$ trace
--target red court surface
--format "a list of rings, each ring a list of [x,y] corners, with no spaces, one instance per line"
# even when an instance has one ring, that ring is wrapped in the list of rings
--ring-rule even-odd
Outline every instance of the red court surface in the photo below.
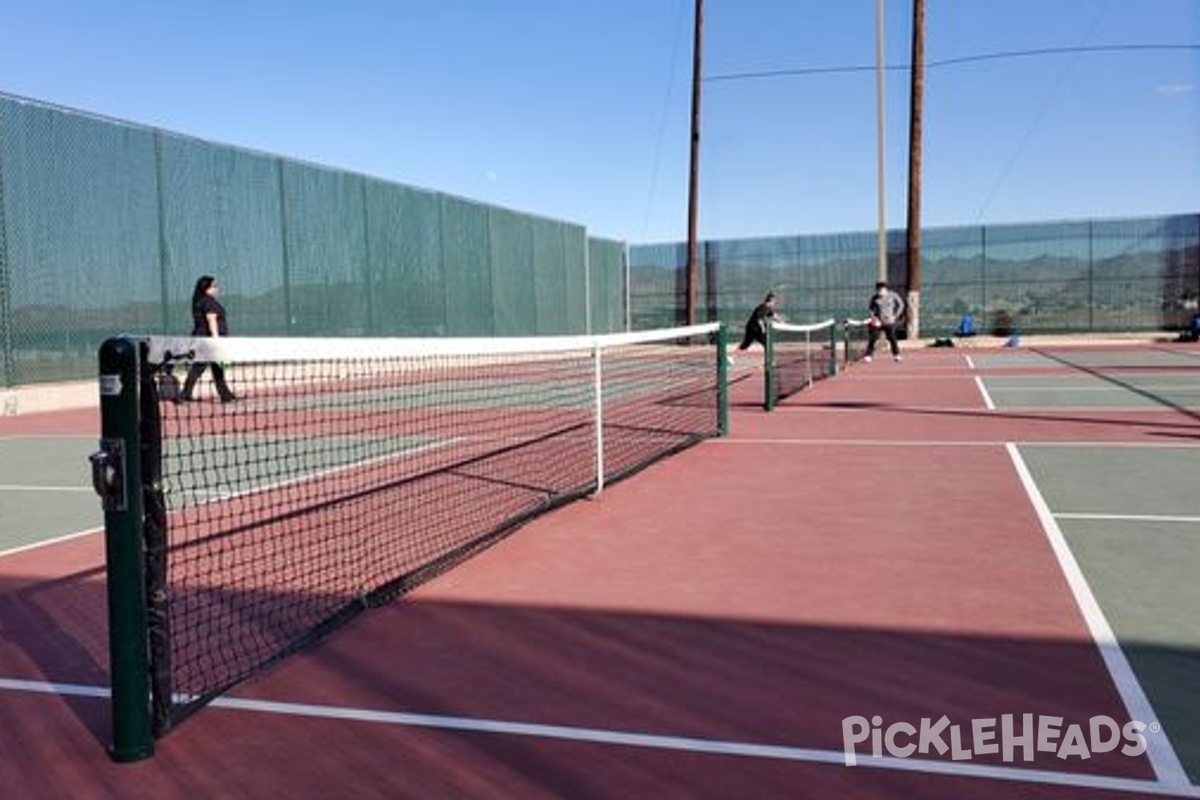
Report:
[[[1000,718],[1060,719],[1061,734],[1100,715],[1124,723],[1130,718],[1005,445],[1025,441],[1156,441],[1163,435],[1197,435],[1197,420],[1178,412],[988,412],[961,351],[912,351],[904,362],[859,365],[765,413],[757,406],[758,374],[735,385],[731,433],[662,462],[602,493],[533,521],[494,547],[383,609],[368,612],[315,647],[250,680],[158,742],[155,758],[122,766],[107,759],[108,704],[88,693],[107,684],[102,543],[93,535],[0,558],[0,771],[8,796],[24,798],[523,798],[1063,798],[1200,797],[1194,787],[1160,783],[1150,758],[1113,751],[1061,757],[1054,752],[964,753],[961,748],[873,760],[870,739],[856,746],[858,766],[846,766],[844,721],[877,718],[880,731],[896,723],[956,726],[968,750],[975,721],[991,721],[999,744]],[[86,414],[21,419],[24,429],[74,428]]]

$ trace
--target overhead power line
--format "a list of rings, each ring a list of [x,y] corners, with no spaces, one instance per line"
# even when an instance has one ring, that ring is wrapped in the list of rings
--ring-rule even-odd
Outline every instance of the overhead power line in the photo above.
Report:
[[[1005,60],[1067,54],[1118,52],[1159,51],[1200,51],[1200,44],[1116,44],[1110,45],[1052,47],[978,54],[926,61],[926,70],[986,61]],[[707,83],[764,79],[784,77],[802,77],[827,74],[845,74],[874,71],[876,65],[849,65],[842,66],[795,68],[716,74],[707,76],[702,80]],[[911,69],[909,64],[885,66],[888,71],[898,71]]]

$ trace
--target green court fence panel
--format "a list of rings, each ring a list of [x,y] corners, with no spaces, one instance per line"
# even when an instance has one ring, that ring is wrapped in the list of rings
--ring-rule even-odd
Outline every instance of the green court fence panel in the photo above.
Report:
[[[624,303],[625,247],[620,241],[589,238],[588,243],[588,267],[590,323],[589,333],[613,333],[625,330]]]
[[[453,197],[442,197],[442,265],[446,286],[446,302],[447,334],[454,336],[484,336],[493,331],[494,315],[491,307],[492,281],[488,210],[481,204]]]
[[[281,197],[283,212],[284,262],[288,299],[288,333],[303,336],[365,336],[372,332],[371,289],[367,273],[367,222],[364,181],[361,176],[286,162],[282,166]]]
[[[643,330],[675,325],[686,319],[686,271],[687,247],[681,244],[653,244],[629,247],[629,312],[632,330]]]
[[[375,320],[378,336],[398,336],[445,335],[447,331],[446,305],[447,299],[442,263],[441,220],[441,198],[434,192],[397,186],[370,179],[366,183],[369,243],[374,294]]]
[[[566,246],[561,228],[549,220],[535,221],[533,242],[534,306],[538,330],[565,333],[573,332],[570,310],[567,306],[567,278],[560,266],[566,254]]]
[[[0,93],[0,386],[91,378],[98,345],[114,333],[179,334],[191,331],[190,296],[197,277],[210,273],[220,278],[233,332],[245,336],[484,336],[558,334],[624,330],[626,288],[617,243],[592,244],[585,227],[331,168],[241,149]],[[594,279],[589,264],[594,251],[603,253],[608,280]],[[601,328],[591,319],[600,308]]]
[[[489,216],[490,251],[492,255],[491,268],[491,282],[495,309],[494,330],[497,335],[517,335],[525,329],[529,300],[535,296],[535,278],[533,269],[534,239],[534,222],[524,215],[502,210],[493,210]]]
[[[583,270],[569,270],[562,273],[565,280],[565,294],[563,306],[566,316],[564,333],[588,333],[588,321],[590,304],[587,266],[588,262],[588,238],[585,230],[565,223],[558,223],[559,234],[563,242],[562,256],[564,263],[585,265]]]
[[[820,237],[779,237],[768,239],[745,239],[708,243],[704,248],[706,267],[704,273],[715,285],[710,295],[717,297],[716,313],[731,324],[744,321],[769,290],[777,294],[779,311],[787,318],[800,323],[836,316],[862,316],[867,301],[860,288],[876,273],[875,237],[849,234]]]
[[[164,311],[157,204],[155,136],[142,128],[94,120],[27,103],[5,100],[0,106],[0,222],[3,226],[4,346],[4,381],[5,385],[64,380],[95,372],[95,351],[108,332],[144,333],[162,328]]]
[[[921,251],[921,335],[949,335],[964,314],[972,314],[979,330],[1004,336],[1014,332],[1069,333],[1180,330],[1200,303],[1200,214],[1184,214],[1158,217],[923,229]],[[791,321],[804,322],[830,317],[862,317],[879,270],[875,232],[701,242],[698,246],[697,311],[737,327],[767,291],[777,292],[781,310]],[[635,329],[682,319],[686,313],[686,247],[677,243],[629,247],[629,314]],[[887,277],[893,287],[907,292],[904,231],[887,232]]]
[[[963,316],[970,313],[979,331],[984,330],[982,311],[987,305],[984,253],[980,228],[951,228],[922,231],[922,250],[921,327],[924,334],[937,337],[952,336]]]
[[[584,264],[585,270],[564,270],[563,274],[565,291],[562,305],[566,318],[562,332],[569,334],[588,334],[589,303],[589,285],[586,267],[588,254],[586,233],[584,229],[564,223],[557,223],[562,249],[560,253],[561,263]]]
[[[197,140],[165,135],[159,136],[159,158],[161,266],[165,328],[169,333],[186,334],[193,328],[189,301],[197,277],[210,273],[220,280],[223,302],[238,312],[230,321],[233,334],[260,335],[286,330],[287,316],[286,296],[282,290],[284,278],[284,252],[282,209],[279,201],[280,163],[275,159],[231,149],[211,147]]]

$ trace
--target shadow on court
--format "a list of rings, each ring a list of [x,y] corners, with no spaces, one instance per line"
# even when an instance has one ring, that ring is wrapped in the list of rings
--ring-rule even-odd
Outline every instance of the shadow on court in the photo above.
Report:
[[[967,762],[929,753],[948,773],[907,774],[814,761],[813,751],[835,761],[843,757],[843,719],[856,715],[915,725],[947,716],[969,742],[971,721],[1009,714],[1062,718],[1062,730],[1102,713],[1124,722],[1120,703],[1091,644],[904,630],[877,630],[581,609],[446,602],[416,594],[357,618],[345,630],[233,691],[233,697],[297,704],[295,715],[215,707],[204,709],[160,742],[153,761],[114,766],[104,754],[108,717],[105,700],[67,695],[0,694],[5,778],[10,786],[53,786],[58,796],[129,797],[262,796],[329,797],[353,785],[355,797],[791,797],[799,784],[812,796],[877,796],[919,789],[922,797],[987,796],[1010,788],[953,767],[1006,765],[1002,755],[975,755]],[[0,671],[6,678],[94,686],[106,684],[102,583],[94,569],[50,581],[6,582],[0,589]],[[1051,772],[1136,779],[1153,778],[1146,760],[1113,752],[1066,758],[1036,751],[1033,762],[1006,764]],[[1135,656],[1170,668],[1181,678],[1200,671],[1200,652],[1135,646]],[[1096,797],[1092,791],[1021,782],[1022,797]],[[432,715],[424,727],[381,720],[364,712]],[[1195,770],[1200,763],[1200,740],[1175,739],[1181,757]],[[605,733],[659,737],[654,748],[605,740]],[[706,755],[689,752],[678,739],[726,746]],[[492,731],[454,729],[463,718],[494,723]],[[330,720],[304,707],[344,709],[347,719]],[[770,746],[786,751],[771,759],[738,751]],[[49,722],[55,741],[30,741]],[[870,755],[870,743],[857,746],[860,759]],[[554,726],[534,732],[516,726]],[[287,602],[284,596],[254,599]]]
[[[1179,403],[1159,392],[1149,390],[1133,382],[1120,377],[1120,371],[1106,370],[1080,363],[1066,356],[1042,349],[1033,348],[1033,352],[1073,371],[1077,371],[1143,398],[1159,406],[1170,409],[1197,422],[1200,422],[1200,412]],[[1200,369],[1199,363],[1194,369]],[[1173,367],[1177,372],[1180,367]]]

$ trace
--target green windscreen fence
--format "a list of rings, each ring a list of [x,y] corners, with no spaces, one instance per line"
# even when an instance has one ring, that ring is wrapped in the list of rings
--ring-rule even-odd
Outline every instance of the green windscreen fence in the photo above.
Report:
[[[923,229],[921,245],[921,333],[927,337],[949,335],[964,315],[971,315],[979,331],[1005,335],[1014,332],[1178,331],[1197,310],[1200,296],[1200,214],[1162,217]],[[879,272],[875,232],[700,242],[697,251],[697,318],[740,325],[768,290],[778,294],[780,311],[792,322],[811,322],[826,318],[862,317]],[[686,247],[677,243],[629,247],[629,311],[634,327],[653,327],[685,318],[687,298]],[[907,270],[904,231],[889,231],[887,274],[891,286],[905,292]]]
[[[532,269],[512,270],[507,264],[533,264],[535,228],[533,221],[513,212],[500,212],[492,216],[489,233],[497,262],[496,273],[489,276],[495,300],[494,331],[500,335],[518,335],[527,324],[523,306],[535,293],[535,283]]]
[[[441,230],[442,260],[446,297],[445,309],[447,330],[468,335],[484,335],[493,328],[493,316],[490,306],[493,276],[487,253],[489,231],[487,209],[481,205],[454,198],[443,198],[441,204]]]
[[[0,220],[3,224],[3,248],[0,252],[4,297],[3,318],[4,384],[45,381],[94,373],[95,347],[113,329],[133,333],[160,330],[164,324],[160,231],[157,218],[156,145],[155,135],[140,129],[95,121],[41,107],[0,101]]]
[[[200,274],[218,275],[234,334],[265,336],[496,336],[601,333],[675,326],[688,322],[687,246],[681,242],[633,246],[591,237],[583,226],[361,175],[209,142],[0,94],[0,386],[91,378],[96,347],[113,333],[170,335],[190,332],[190,293]],[[968,313],[983,333],[1174,330],[1184,326],[1200,302],[1200,214],[1157,217],[941,228],[922,230],[921,335],[948,335]],[[694,322],[723,321],[738,328],[768,289],[779,294],[782,314],[797,323],[862,315],[879,269],[874,231],[699,242],[697,249]],[[895,288],[907,290],[903,231],[888,233],[888,277]]]
[[[285,162],[281,166],[281,203],[284,209],[283,239],[285,276],[288,289],[288,334],[315,335],[322,330],[334,335],[363,336],[371,330],[370,284],[367,274],[367,226],[363,180],[360,176]]]
[[[344,171],[222,145],[0,94],[0,386],[92,378],[97,346],[112,334],[186,334],[191,330],[190,295],[200,274],[219,276],[233,334],[264,336],[491,336],[607,333],[625,330],[625,290],[621,243],[591,240],[585,227]]]
[[[283,210],[279,190],[281,183],[280,163],[274,158],[227,148],[216,148],[199,141],[176,136],[158,135],[157,181],[160,187],[158,208],[145,209],[144,214],[153,221],[157,216],[161,244],[158,260],[147,263],[139,280],[156,280],[164,287],[161,302],[167,330],[182,333],[191,329],[190,296],[196,278],[205,271],[220,276],[225,286],[225,300],[237,311],[232,332],[241,335],[260,335],[287,329],[287,298],[283,289],[285,244],[283,233]]]
[[[380,335],[397,336],[440,335],[446,333],[446,282],[444,278],[441,236],[442,198],[437,193],[397,186],[369,179],[366,186],[375,321]]]
[[[631,323],[634,330],[668,327],[686,319],[686,304],[687,278],[685,271],[687,248],[680,243],[632,246],[629,251],[629,304]]]
[[[625,297],[626,254],[624,244],[618,241],[592,238],[587,241],[589,308],[591,312],[591,328],[595,330],[617,331],[627,329]]]

